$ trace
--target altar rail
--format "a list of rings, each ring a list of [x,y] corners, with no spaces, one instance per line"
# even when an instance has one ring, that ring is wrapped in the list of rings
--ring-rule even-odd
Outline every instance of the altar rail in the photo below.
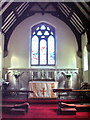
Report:
[[[6,76],[8,74],[11,72],[13,72],[14,75],[18,77],[19,76],[23,74],[24,73],[28,72],[30,75],[30,80],[38,80],[36,81],[41,80],[43,80],[41,81],[48,79],[49,80],[53,80],[51,81],[59,79],[57,78],[60,77],[60,74],[63,73],[67,76],[65,77],[71,77],[71,75],[75,73],[80,74],[81,72],[81,70],[79,69],[29,69],[21,68],[23,69],[19,68],[7,68],[9,69],[4,69],[3,78],[6,79],[7,79]]]
[[[6,81],[8,81],[12,84],[10,84],[12,88],[18,89],[23,88],[24,88],[28,89],[29,81],[58,81],[58,88],[72,88],[77,89],[79,88],[82,81],[81,75],[82,71],[79,69],[28,69],[22,68],[24,69],[18,68],[7,68],[9,69],[4,69],[3,72],[3,79]]]

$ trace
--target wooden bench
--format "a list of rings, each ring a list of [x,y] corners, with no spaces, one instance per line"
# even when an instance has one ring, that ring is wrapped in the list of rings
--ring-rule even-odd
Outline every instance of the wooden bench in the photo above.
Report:
[[[90,105],[78,105],[72,104],[62,103],[60,100],[60,93],[58,96],[59,101],[58,99],[58,109],[59,109],[61,114],[72,114],[70,113],[75,114],[76,111],[90,111]],[[71,89],[53,89],[53,92],[57,93],[68,92],[90,92],[90,89],[77,90]],[[81,103],[83,103],[83,99],[82,98]]]
[[[15,94],[21,93],[19,92],[26,93],[27,95],[27,99],[28,101],[28,93],[35,93],[33,91],[27,90],[12,90],[8,89],[10,90],[4,90],[3,92],[7,94],[10,93],[8,94],[13,93],[17,93]]]

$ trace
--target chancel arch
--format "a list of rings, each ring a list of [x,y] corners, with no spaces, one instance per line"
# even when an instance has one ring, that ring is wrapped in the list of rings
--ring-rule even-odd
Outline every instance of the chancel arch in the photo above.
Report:
[[[32,46],[31,43],[32,33],[31,29],[33,26],[43,22],[48,24],[52,26],[54,26],[55,30],[55,35],[56,45],[55,51],[56,49],[56,55],[55,57],[56,61],[53,66],[50,63],[49,65],[51,66],[43,66],[45,68],[64,68],[69,68],[74,69],[72,68],[77,68],[76,52],[78,48],[76,41],[75,35],[73,33],[69,27],[62,21],[57,18],[54,17],[48,14],[46,14],[43,16],[40,14],[35,14],[34,16],[30,17],[29,17],[22,22],[16,27],[11,36],[9,41],[9,45],[8,47],[9,53],[7,57],[5,59],[5,67],[8,68],[42,68],[42,66],[33,66],[31,64],[31,54],[30,56],[31,46]],[[49,42],[52,37],[54,35],[52,35],[53,33],[51,31],[51,36],[49,38]],[[16,45],[16,47],[13,47],[13,45]],[[67,54],[67,51],[69,51],[69,54]],[[36,35],[35,38],[36,40]],[[21,34],[22,32],[22,36]],[[41,36],[43,37],[45,36]],[[45,38],[41,38],[43,39]],[[50,51],[49,49],[48,51]],[[67,62],[66,60],[67,58]],[[52,56],[53,58],[53,55]],[[16,59],[13,59],[14,58]]]

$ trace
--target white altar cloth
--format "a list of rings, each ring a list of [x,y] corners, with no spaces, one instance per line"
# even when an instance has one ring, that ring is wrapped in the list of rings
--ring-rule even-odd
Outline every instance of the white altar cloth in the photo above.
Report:
[[[49,98],[53,98],[57,97],[56,93],[53,92],[53,89],[58,88],[58,82],[44,81],[31,81],[33,82],[29,82],[29,90],[33,91],[35,93],[30,93],[29,95],[29,99],[30,98],[34,97],[37,98],[40,97],[38,98],[42,97]]]

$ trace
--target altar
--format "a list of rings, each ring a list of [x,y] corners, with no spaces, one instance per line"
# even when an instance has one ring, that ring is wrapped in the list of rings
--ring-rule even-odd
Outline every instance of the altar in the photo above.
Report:
[[[53,92],[53,89],[58,88],[58,82],[44,81],[30,81],[29,84],[29,90],[33,91],[33,93],[30,93],[29,98],[56,98],[57,97],[56,93]]]

